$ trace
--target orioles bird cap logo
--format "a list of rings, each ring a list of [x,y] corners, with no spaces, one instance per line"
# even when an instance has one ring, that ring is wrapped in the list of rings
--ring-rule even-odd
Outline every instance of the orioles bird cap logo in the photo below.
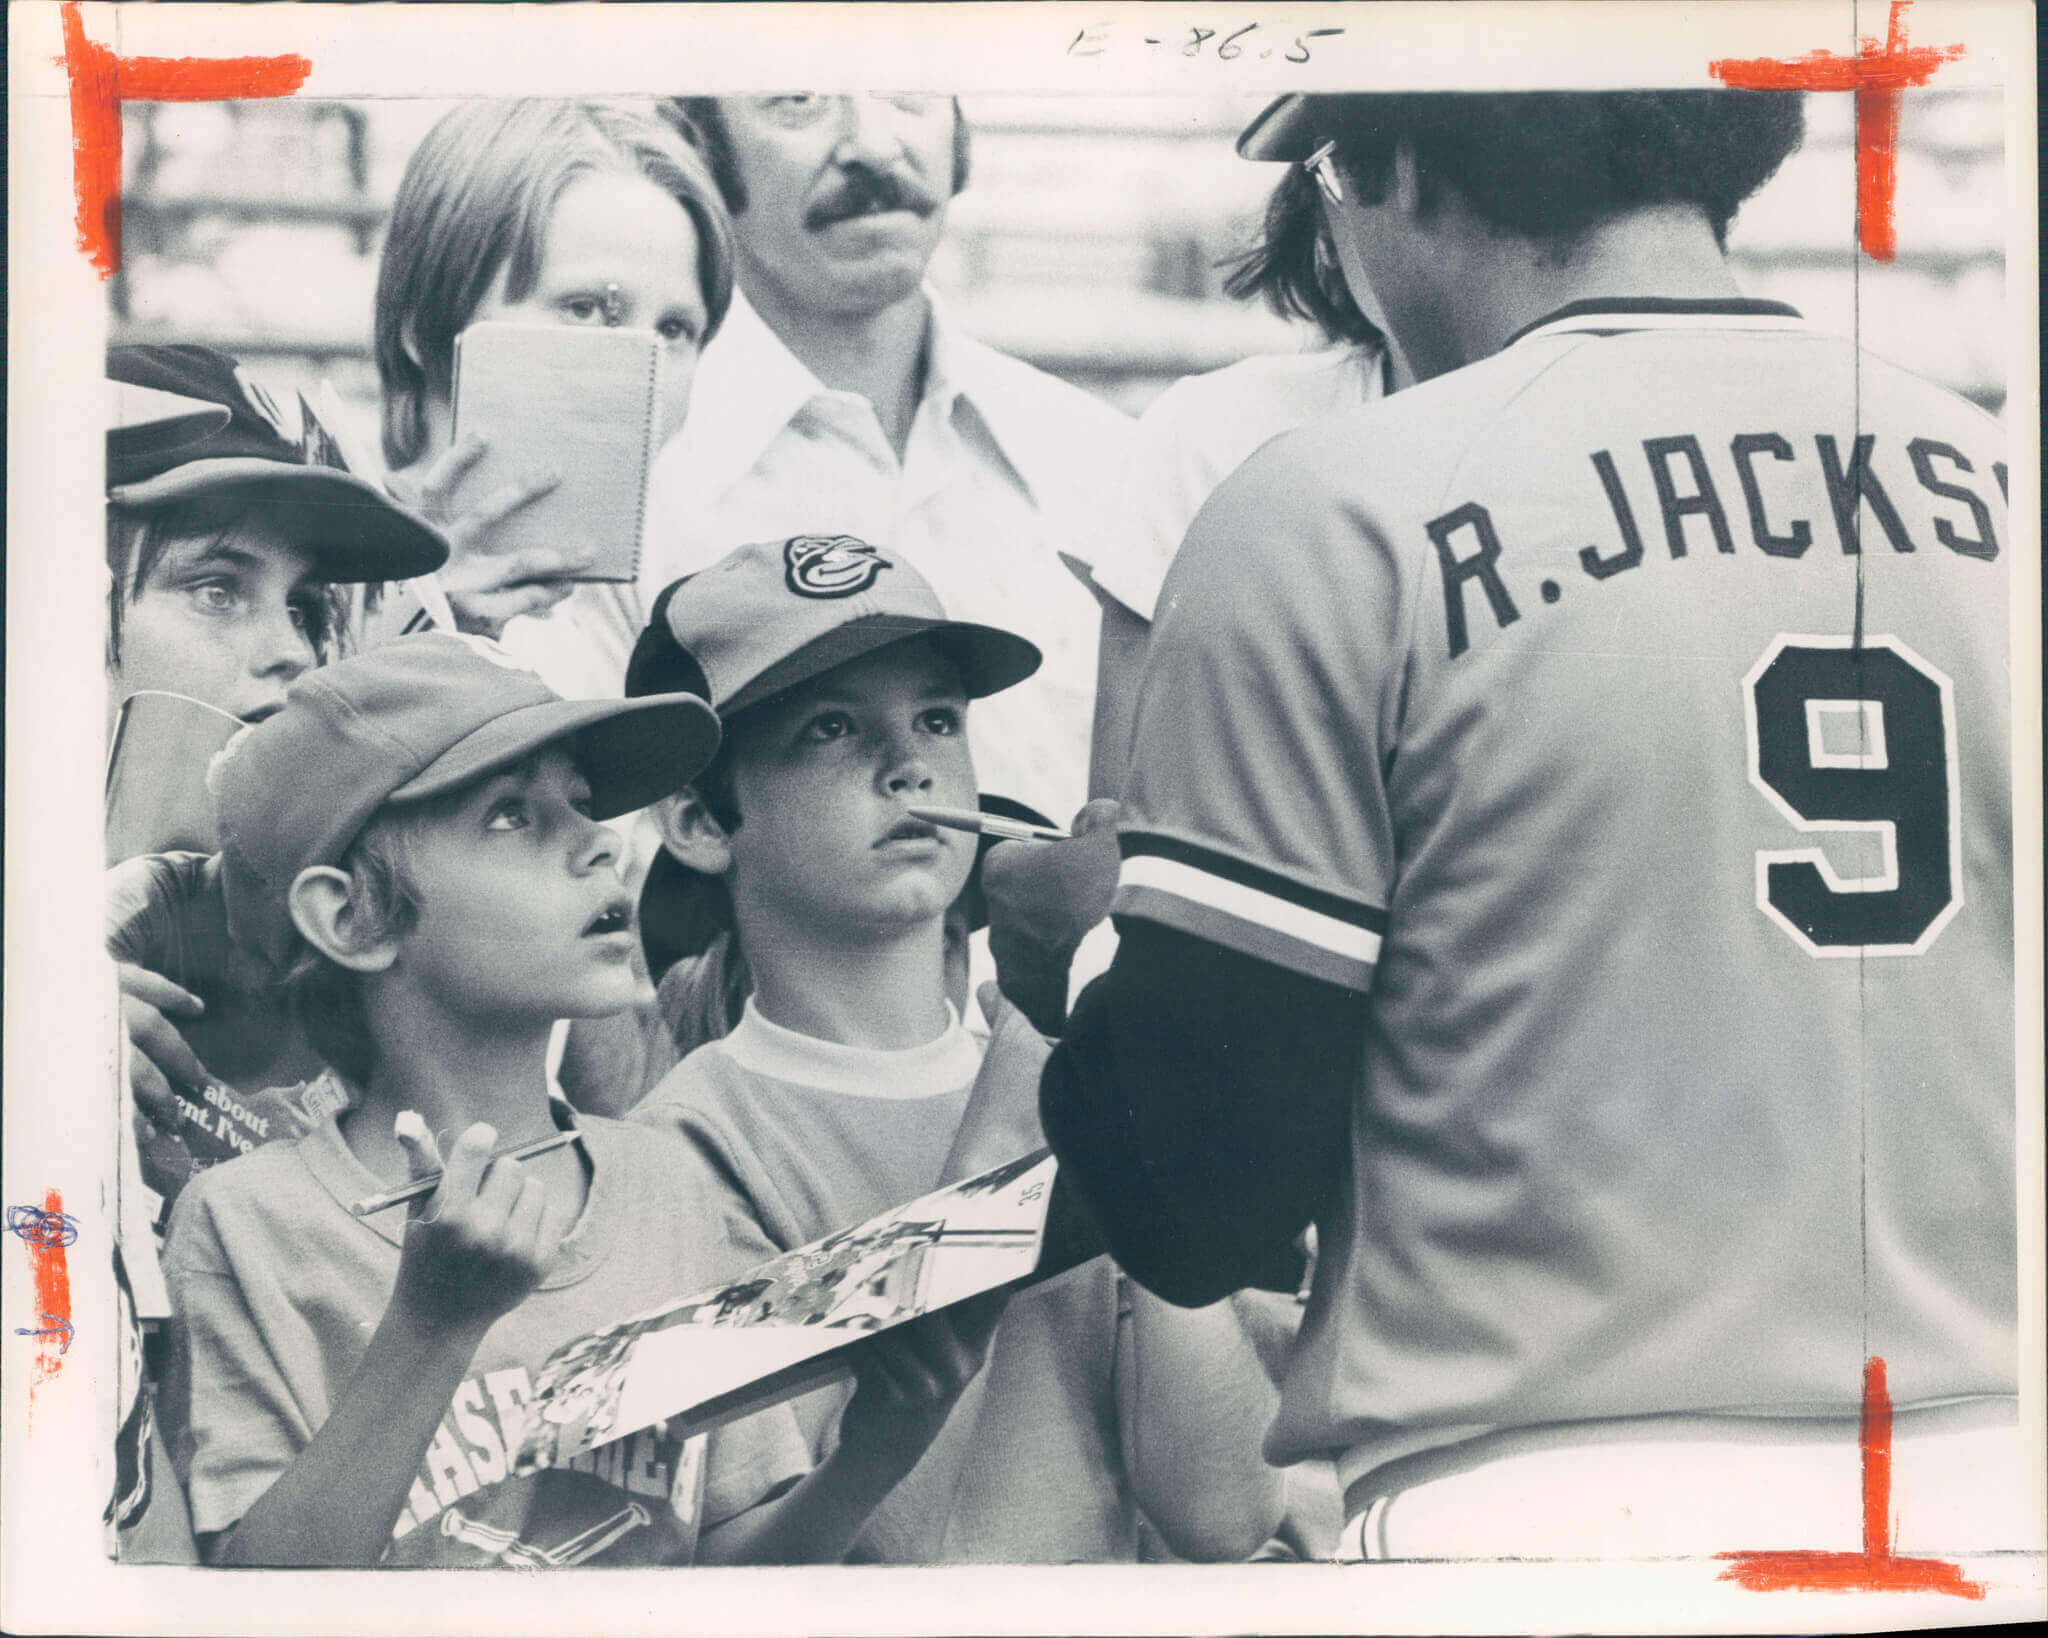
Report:
[[[784,545],[785,582],[794,594],[813,599],[835,599],[853,596],[872,587],[883,571],[895,565],[874,546],[851,535],[791,537]]]

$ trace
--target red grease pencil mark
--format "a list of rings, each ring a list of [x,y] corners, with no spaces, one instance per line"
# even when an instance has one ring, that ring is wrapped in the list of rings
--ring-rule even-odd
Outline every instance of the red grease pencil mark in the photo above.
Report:
[[[104,279],[118,267],[120,250],[121,101],[200,101],[287,96],[297,91],[312,70],[310,60],[298,55],[225,59],[121,57],[86,39],[75,0],[67,0],[62,9],[66,64],[71,84],[78,245]]]
[[[30,1265],[34,1305],[46,1323],[59,1320],[68,1331],[70,1320],[70,1294],[65,1246],[68,1238],[62,1231],[22,1233]],[[37,1354],[27,1385],[31,1405],[38,1385],[61,1371],[65,1350],[58,1339],[45,1337],[37,1342]],[[63,1223],[61,1192],[53,1188],[46,1192],[43,1207],[43,1223]]]
[[[1860,1439],[1862,1456],[1863,1550],[1860,1554],[1811,1551],[1732,1553],[1720,1555],[1731,1563],[1720,1576],[1754,1590],[1857,1591],[1915,1591],[1944,1593],[1971,1599],[1985,1598],[1984,1586],[1963,1579],[1958,1566],[1939,1560],[1893,1556],[1890,1530],[1892,1415],[1883,1359],[1874,1356],[1866,1361]]]
[[[1892,0],[1885,44],[1861,36],[1855,56],[1842,58],[1822,49],[1794,59],[1718,59],[1709,63],[1709,73],[1735,89],[1849,91],[1855,94],[1858,242],[1875,261],[1890,261],[1897,250],[1894,217],[1897,142],[1903,89],[1924,85],[1943,63],[1963,57],[1964,46],[1908,47],[1905,42],[1904,16],[1909,0]]]

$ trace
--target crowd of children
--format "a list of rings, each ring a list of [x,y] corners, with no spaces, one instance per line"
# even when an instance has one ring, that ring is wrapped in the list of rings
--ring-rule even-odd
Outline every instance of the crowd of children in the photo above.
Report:
[[[635,318],[691,355],[721,316],[732,276],[720,205],[693,150],[654,115],[571,103],[465,108],[430,137],[403,188],[377,324],[380,366],[411,385],[385,408],[389,489],[353,474],[303,402],[297,425],[233,359],[195,347],[115,348],[107,497],[109,714],[136,694],[173,694],[241,721],[204,774],[215,832],[204,848],[113,860],[108,897],[142,1177],[170,1205],[157,1227],[171,1318],[137,1452],[203,1563],[322,1566],[1247,1560],[1280,1526],[1283,1476],[1259,1455],[1274,1393],[1234,1308],[1173,1309],[1097,1255],[1038,1285],[954,1304],[861,1343],[851,1379],[683,1439],[661,1422],[556,1469],[515,1471],[538,1368],[559,1345],[1043,1145],[1035,1101],[1047,1040],[993,984],[968,994],[966,936],[988,918],[976,839],[915,817],[913,805],[977,806],[969,706],[1030,676],[1040,653],[1015,633],[954,620],[900,556],[847,535],[745,543],[656,602],[619,697],[567,701],[491,637],[509,614],[540,608],[565,565],[494,562],[473,544],[547,478],[458,514],[446,500],[470,447],[448,437],[448,351],[464,323],[509,309],[587,322],[567,262],[647,268]],[[658,834],[664,858],[648,908],[707,934],[680,959],[643,941],[637,837]],[[1114,854],[1087,849],[1053,921],[1099,920]],[[237,1110],[247,1152],[208,1166],[201,1107]],[[444,565],[449,623],[395,584]],[[410,1180],[430,1181],[402,1211],[351,1208]],[[1101,844],[1114,810],[1096,803],[1075,824]],[[655,194],[678,207],[652,239]],[[141,1556],[179,1556],[161,1529]],[[526,1160],[509,1147],[562,1138]]]

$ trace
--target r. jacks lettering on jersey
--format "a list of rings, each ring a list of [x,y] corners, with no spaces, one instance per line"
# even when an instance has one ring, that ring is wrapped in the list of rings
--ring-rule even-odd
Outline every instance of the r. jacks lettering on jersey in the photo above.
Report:
[[[1873,433],[1844,438],[1821,432],[1798,442],[1778,431],[1737,434],[1722,457],[1689,433],[1644,439],[1635,500],[1622,470],[1632,457],[1606,449],[1591,452],[1588,464],[1615,529],[1612,540],[1585,545],[1577,554],[1584,575],[1601,582],[1642,566],[1649,554],[1642,519],[1648,518],[1674,562],[1696,551],[1735,556],[1740,532],[1759,553],[1795,561],[1814,546],[1824,528],[1844,555],[1861,554],[1866,536],[1900,554],[1919,549],[1893,495],[1906,476],[1940,505],[1931,513],[1933,542],[1959,556],[1989,562],[2000,554],[1997,526],[1975,463],[1954,445],[1928,437],[1913,438],[1901,452],[1881,450]],[[1512,564],[1512,540],[1504,540],[1488,506],[1471,499],[1426,522],[1441,574],[1448,653],[1453,659],[1472,646],[1467,592],[1476,589],[1501,630],[1522,616],[1503,569]],[[1816,473],[1827,517],[1788,515],[1790,486],[1804,482],[1810,499]],[[2008,474],[2005,462],[1989,462],[2001,505],[2007,499]],[[1537,589],[1544,604],[1559,603],[1564,590],[1556,579],[1543,579]],[[1725,497],[1739,495],[1744,529],[1738,530]],[[1888,457],[1889,481],[1876,470],[1880,456]]]

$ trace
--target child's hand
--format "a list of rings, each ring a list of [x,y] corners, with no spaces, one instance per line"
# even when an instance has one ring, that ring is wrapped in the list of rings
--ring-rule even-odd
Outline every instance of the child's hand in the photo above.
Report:
[[[484,1123],[473,1124],[456,1140],[444,1166],[435,1140],[412,1110],[400,1114],[394,1128],[415,1177],[445,1171],[438,1189],[410,1209],[393,1301],[425,1330],[470,1326],[480,1331],[517,1306],[538,1285],[562,1237],[552,1221],[544,1186],[516,1160],[490,1158],[498,1140],[495,1129]]]
[[[843,1455],[906,1473],[916,1464],[947,1419],[959,1397],[983,1365],[992,1336],[1008,1301],[1008,1291],[998,1290],[973,1297],[879,1334],[853,1354],[857,1386],[839,1421],[839,1447]]]
[[[199,998],[162,976],[132,963],[117,963],[122,1023],[129,1039],[129,1081],[137,1107],[164,1133],[175,1134],[181,1121],[175,1088],[195,1093],[216,1079],[198,1059],[173,1020],[200,1018],[206,1010]]]
[[[1116,839],[1117,803],[1100,797],[1088,803],[1073,820],[1073,841],[998,843],[981,864],[980,880],[989,916],[989,943],[1001,987],[1043,1034],[1058,1034],[1063,1027],[1068,969],[1084,936],[1108,914],[1118,878],[1119,857]]]
[[[450,559],[435,573],[463,631],[497,638],[511,618],[543,614],[575,589],[569,576],[589,566],[589,557],[580,550],[535,548],[501,555],[490,542],[496,528],[525,505],[555,489],[560,481],[555,473],[528,473],[459,509],[454,497],[463,477],[487,451],[485,440],[473,434],[463,437],[425,470],[416,483],[396,474],[388,483],[394,495],[439,527],[450,543]]]
[[[181,1136],[174,1130],[158,1125],[138,1108],[132,1122],[140,1174],[146,1186],[167,1202],[173,1202],[196,1170],[193,1158]]]
[[[192,852],[142,856],[117,865],[104,876],[106,945],[117,966],[121,1022],[130,1045],[128,1079],[138,1110],[164,1133],[177,1133],[181,1121],[175,1092],[193,1096],[218,1078],[197,1058],[182,1028],[205,1017],[206,1005],[188,986],[232,980],[218,861]],[[172,970],[185,979],[182,984],[164,975]]]

